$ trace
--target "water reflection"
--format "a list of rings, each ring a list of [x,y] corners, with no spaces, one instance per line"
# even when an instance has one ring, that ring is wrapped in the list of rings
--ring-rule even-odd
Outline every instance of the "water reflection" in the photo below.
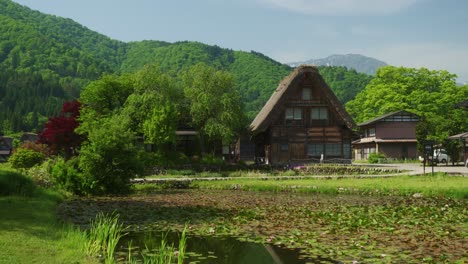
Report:
[[[301,256],[298,250],[293,250],[273,245],[248,242],[241,241],[232,237],[207,237],[189,236],[187,240],[187,258],[185,263],[216,264],[244,264],[248,263],[263,264],[292,264],[317,263],[324,263],[322,259],[306,259]],[[125,256],[129,252],[126,248],[130,240],[132,241],[132,247],[136,247],[140,249],[151,248],[158,248],[161,242],[162,234],[159,232],[133,232],[124,237],[120,243],[122,251],[121,254]],[[172,244],[177,248],[179,237],[177,233],[167,233],[167,241]],[[325,261],[329,263],[337,263],[333,261]]]

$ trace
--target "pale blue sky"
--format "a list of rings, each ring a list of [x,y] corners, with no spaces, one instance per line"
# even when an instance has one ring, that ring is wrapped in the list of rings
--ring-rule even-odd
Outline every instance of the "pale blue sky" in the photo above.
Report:
[[[324,57],[334,54],[356,53],[377,58],[393,65],[411,67],[425,67],[431,69],[445,69],[458,75],[461,82],[468,82],[468,1],[464,0],[169,0],[13,0],[16,2],[42,12],[72,19],[93,30],[122,41],[159,40],[172,42],[186,40],[198,41],[236,50],[255,50],[284,63]]]

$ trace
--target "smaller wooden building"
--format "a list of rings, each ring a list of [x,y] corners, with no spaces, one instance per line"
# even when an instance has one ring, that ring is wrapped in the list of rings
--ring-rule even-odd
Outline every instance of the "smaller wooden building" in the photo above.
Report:
[[[6,161],[11,154],[12,153],[13,145],[13,138],[11,137],[0,136],[0,161]]]
[[[354,158],[357,160],[366,160],[371,153],[379,153],[384,154],[387,158],[402,159],[416,159],[418,156],[417,150],[416,127],[419,121],[419,117],[415,114],[405,111],[397,111],[395,112],[389,113],[367,121],[360,124],[358,124],[361,132],[361,139],[357,140],[353,142]]]

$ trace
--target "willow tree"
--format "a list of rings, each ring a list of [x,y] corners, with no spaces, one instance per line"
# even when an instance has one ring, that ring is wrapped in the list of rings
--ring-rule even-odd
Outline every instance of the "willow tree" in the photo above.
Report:
[[[216,147],[220,142],[231,143],[237,136],[244,123],[245,119],[242,109],[242,103],[240,94],[234,84],[233,76],[227,72],[217,70],[204,64],[198,64],[190,68],[190,69],[184,76],[184,94],[189,103],[191,122],[195,128],[199,131],[202,142],[202,147],[206,145],[211,146],[211,151],[214,152]]]

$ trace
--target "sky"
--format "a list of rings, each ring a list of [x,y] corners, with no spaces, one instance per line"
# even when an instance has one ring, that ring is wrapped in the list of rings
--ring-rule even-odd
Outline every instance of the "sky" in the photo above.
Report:
[[[417,68],[424,67],[433,70],[445,70],[458,75],[458,82],[468,83],[468,1],[464,0],[163,0],[13,0],[16,2],[44,13],[70,18],[92,30],[122,41],[158,40],[172,42],[188,40],[197,41],[230,49],[248,51],[255,50],[283,63],[322,58],[335,54],[360,54],[381,60],[391,65]]]

